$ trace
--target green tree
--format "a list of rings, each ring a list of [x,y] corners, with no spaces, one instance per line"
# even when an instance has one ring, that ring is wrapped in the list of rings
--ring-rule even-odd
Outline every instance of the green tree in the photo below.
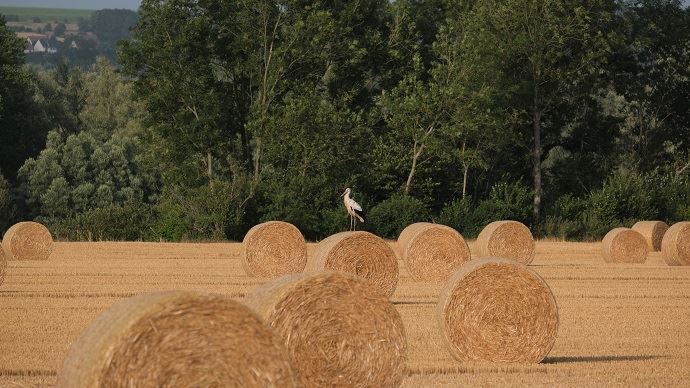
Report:
[[[539,220],[542,198],[542,175],[544,123],[554,110],[565,98],[569,85],[580,82],[597,71],[609,55],[609,38],[599,23],[612,17],[607,8],[608,2],[596,0],[556,0],[504,1],[484,0],[478,2],[465,20],[467,31],[467,44],[482,51],[475,58],[497,68],[493,78],[514,86],[513,90],[508,90],[513,98],[513,105],[531,127],[532,148],[533,214],[535,221]]]
[[[6,27],[4,20],[0,18],[0,164],[0,168],[10,181],[14,181],[18,169],[26,158],[37,154],[43,147],[47,130],[40,108],[33,101],[33,87],[30,73],[23,68],[24,60],[23,48],[25,43]]]

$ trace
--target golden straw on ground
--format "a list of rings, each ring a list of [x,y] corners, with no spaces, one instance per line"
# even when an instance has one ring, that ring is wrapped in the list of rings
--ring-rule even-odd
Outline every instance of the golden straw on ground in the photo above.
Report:
[[[30,222],[19,222],[8,229],[4,235],[2,243],[8,260],[44,260],[48,259],[53,247],[53,240],[51,235],[47,228],[40,223]]]
[[[169,291],[136,296],[117,303],[94,320],[79,336],[71,346],[58,377],[57,386],[66,388],[81,387],[184,387],[188,386],[241,387],[295,387],[297,381],[281,339],[246,306],[221,295],[210,295],[185,291]]]
[[[269,278],[277,277],[291,273],[298,273],[304,270],[307,260],[307,248],[305,240],[299,229],[290,223],[279,221],[270,221],[252,227],[245,236],[243,242],[243,267],[246,273],[251,276]]]
[[[340,271],[355,274],[369,281],[373,287],[377,289],[386,296],[390,297],[395,290],[398,282],[399,272],[397,258],[391,247],[382,239],[370,233],[362,231],[354,232],[340,232],[321,241],[313,257],[309,259],[305,272],[318,272],[324,270]]]
[[[341,272],[325,271],[313,274],[296,274],[277,279],[255,290],[246,297],[245,303],[257,312],[285,341],[293,367],[298,375],[302,386],[311,387],[395,387],[400,385],[404,377],[406,368],[406,336],[401,318],[391,302],[363,279],[354,275]]]
[[[534,254],[534,240],[529,228],[520,222],[508,220],[503,221],[495,221],[487,225],[480,233],[476,241],[479,253],[478,257],[502,257],[514,260],[528,265],[533,260]]]
[[[639,221],[632,226],[632,229],[640,233],[645,239],[648,245],[650,252],[660,251],[663,237],[669,227],[664,221]]]
[[[519,262],[503,258],[483,258],[465,263],[452,277],[441,293],[437,307],[437,319],[445,341],[452,355],[459,361],[477,361],[527,363],[538,363],[549,353],[557,337],[558,323],[558,308],[550,288],[538,274]]]
[[[629,228],[624,228],[615,228],[608,232],[602,241],[602,256],[607,263],[644,263],[647,257],[648,247],[644,237],[638,232]]]
[[[416,223],[408,226],[401,232],[397,242],[398,250],[412,277],[417,281],[426,282],[445,283],[452,274],[465,262],[470,260],[471,254],[467,244],[461,235],[454,229],[444,225],[428,223]]]
[[[678,222],[670,227],[664,236],[661,246],[662,256],[664,260],[668,265],[677,266],[690,266],[690,222]]]

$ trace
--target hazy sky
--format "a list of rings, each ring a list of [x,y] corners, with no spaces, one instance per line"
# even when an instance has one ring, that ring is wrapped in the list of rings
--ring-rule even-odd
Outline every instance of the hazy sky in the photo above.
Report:
[[[56,8],[77,9],[93,9],[95,10],[107,8],[124,8],[137,10],[142,0],[0,0],[0,6],[42,7]]]

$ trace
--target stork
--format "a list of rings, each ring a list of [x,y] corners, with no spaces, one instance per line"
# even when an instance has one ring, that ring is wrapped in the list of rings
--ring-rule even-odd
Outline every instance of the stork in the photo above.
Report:
[[[350,198],[351,189],[347,187],[341,196],[343,198],[343,202],[345,207],[347,211],[350,216],[350,230],[356,230],[356,224],[358,218],[363,224],[364,220],[358,212],[362,213],[362,208],[354,199]]]

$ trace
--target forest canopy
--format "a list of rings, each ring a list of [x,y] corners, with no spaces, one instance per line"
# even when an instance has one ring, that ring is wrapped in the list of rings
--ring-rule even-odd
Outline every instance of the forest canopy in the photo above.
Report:
[[[413,221],[433,221],[450,225],[471,239],[491,220],[512,219],[527,223],[536,235],[570,239],[600,239],[609,229],[643,219],[661,219],[670,223],[690,218],[690,11],[677,0],[614,1],[610,0],[347,1],[143,0],[129,38],[118,42],[116,66],[102,58],[86,71],[64,59],[50,70],[25,66],[21,43],[0,21],[0,230],[20,219],[39,219],[61,239],[239,239],[256,222],[278,219],[294,223],[311,240],[347,229],[349,220],[338,197],[347,186],[364,209],[365,229],[391,238]],[[115,27],[96,22],[117,40],[127,35]]]

